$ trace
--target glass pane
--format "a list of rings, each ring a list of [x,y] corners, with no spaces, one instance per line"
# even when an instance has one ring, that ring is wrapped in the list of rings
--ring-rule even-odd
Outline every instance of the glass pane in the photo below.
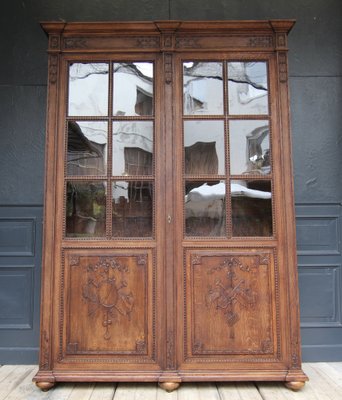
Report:
[[[153,217],[153,186],[152,182],[144,181],[118,181],[113,182],[112,193],[112,199],[113,215],[112,219],[113,237],[152,237]]]
[[[205,236],[209,237],[218,236],[225,236],[226,216],[226,195],[225,182],[221,181],[209,182],[187,181],[185,185],[185,231],[187,236]]]
[[[236,120],[229,123],[230,139],[230,162],[231,174],[236,175],[244,174],[263,175],[271,173],[270,154],[269,123],[264,120]]]
[[[268,114],[268,95],[267,72],[267,66],[266,62],[228,62],[228,82],[229,104],[229,114]]]
[[[107,122],[101,121],[69,121],[68,124],[67,172],[68,175],[106,175],[107,155]]]
[[[113,175],[152,175],[153,159],[153,121],[122,121],[122,122],[113,122],[113,167],[112,169]]]
[[[271,182],[266,180],[258,181],[246,181],[240,180],[231,182],[232,214],[232,222],[233,236],[272,236],[272,205]]]
[[[74,182],[67,182],[66,218],[66,237],[94,237],[105,236],[106,230],[105,226],[106,208],[106,183],[93,181],[89,182]]]
[[[185,165],[185,174],[216,174],[225,175],[225,157],[224,134],[224,121],[185,121],[184,126]]]
[[[114,85],[113,114],[119,116],[153,115],[153,63],[149,62],[136,62],[134,63],[114,63]]]
[[[184,115],[219,115],[223,114],[223,96],[222,63],[218,62],[185,62],[183,65],[183,82],[184,104]]]
[[[69,70],[69,83],[68,114],[78,116],[104,116],[108,115],[108,64],[102,63],[75,63],[70,65]]]

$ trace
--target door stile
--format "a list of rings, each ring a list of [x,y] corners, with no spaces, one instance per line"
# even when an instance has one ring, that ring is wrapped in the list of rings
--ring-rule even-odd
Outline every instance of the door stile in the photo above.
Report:
[[[156,293],[155,304],[156,314],[155,318],[156,322],[155,332],[156,336],[155,340],[156,344],[156,360],[159,366],[163,369],[165,364],[166,354],[165,344],[167,341],[167,314],[166,310],[167,304],[166,270],[167,260],[165,253],[167,243],[170,238],[166,233],[166,202],[167,178],[165,166],[166,164],[166,132],[165,107],[162,100],[165,96],[165,85],[163,77],[164,64],[162,55],[157,55],[155,61],[155,91],[156,95],[155,100],[155,207],[155,219],[156,275]]]
[[[164,284],[165,302],[165,336],[166,340],[164,346],[165,351],[164,366],[166,371],[164,379],[167,380],[168,371],[176,370],[176,363],[175,350],[177,347],[175,342],[176,338],[175,309],[176,300],[175,293],[175,242],[174,229],[177,219],[177,210],[174,205],[173,198],[175,188],[174,179],[174,161],[176,157],[176,153],[174,137],[175,128],[174,121],[174,55],[165,51],[163,54],[163,72],[162,76],[163,82],[163,92],[164,102],[163,107],[165,147],[165,210],[161,225],[165,227],[165,251],[164,255],[165,263],[165,280]]]

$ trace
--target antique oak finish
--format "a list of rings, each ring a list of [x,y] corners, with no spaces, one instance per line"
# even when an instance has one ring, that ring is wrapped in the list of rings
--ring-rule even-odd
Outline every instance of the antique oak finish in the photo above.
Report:
[[[42,390],[47,390],[59,381],[157,381],[165,390],[172,391],[185,381],[222,381],[263,380],[284,381],[290,389],[299,390],[307,379],[301,368],[291,153],[287,73],[287,35],[295,22],[290,20],[186,22],[181,21],[76,23],[48,22],[41,24],[49,37],[47,136],[40,368],[34,380]]]

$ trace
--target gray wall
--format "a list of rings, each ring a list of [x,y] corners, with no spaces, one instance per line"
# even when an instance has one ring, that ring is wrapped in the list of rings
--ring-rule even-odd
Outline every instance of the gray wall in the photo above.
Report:
[[[1,36],[0,47],[3,61],[0,65],[0,99],[1,109],[0,134],[0,362],[37,362],[42,207],[43,197],[45,114],[47,69],[47,40],[39,25],[42,20],[88,21],[95,20],[145,20],[178,19],[186,20],[295,18],[297,23],[290,35],[290,78],[297,223],[303,352],[305,360],[342,360],[341,300],[342,296],[341,250],[342,146],[342,93],[342,39],[341,9],[339,0],[182,0],[11,0],[2,11],[0,17]]]

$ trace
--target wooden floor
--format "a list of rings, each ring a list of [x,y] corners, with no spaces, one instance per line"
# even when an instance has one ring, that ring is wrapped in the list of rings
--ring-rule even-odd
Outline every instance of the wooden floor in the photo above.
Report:
[[[280,383],[220,383],[182,384],[178,390],[171,393],[167,393],[159,388],[154,384],[144,384],[122,383],[118,384],[88,383],[76,384],[60,383],[48,392],[41,392],[31,381],[37,370],[37,366],[5,365],[0,367],[0,400],[114,400],[284,400],[342,400],[342,362],[338,363],[305,363],[303,368],[310,380],[300,392],[293,392],[286,388]]]

